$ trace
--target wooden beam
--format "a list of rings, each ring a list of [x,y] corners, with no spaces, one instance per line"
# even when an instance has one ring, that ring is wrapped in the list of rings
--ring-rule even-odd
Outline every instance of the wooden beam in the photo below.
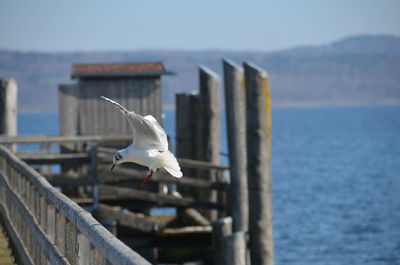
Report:
[[[67,143],[76,143],[89,142],[93,140],[97,140],[100,144],[117,143],[124,143],[132,141],[132,135],[118,135],[100,136],[96,135],[78,136],[52,136],[34,135],[29,136],[0,136],[0,143],[12,143],[23,144],[48,143],[53,143],[58,144]]]
[[[129,188],[119,187],[101,184],[99,185],[100,195],[101,200],[131,200],[151,202],[156,204],[160,206],[165,205],[167,206],[182,207],[205,208],[210,209],[223,209],[223,205],[216,203],[205,201],[196,201],[191,198],[178,198],[168,195],[158,194],[141,190]]]
[[[157,231],[165,225],[165,223],[158,221],[152,219],[141,214],[134,213],[120,207],[116,206],[111,206],[104,204],[99,204],[99,206],[94,213],[97,219],[113,221],[117,221],[119,225],[134,229],[140,231],[150,233]]]
[[[184,225],[187,226],[210,226],[210,221],[202,215],[196,210],[192,208],[185,208],[185,209],[179,212],[179,219],[181,219]]]
[[[48,182],[54,186],[75,186],[90,185],[94,184],[94,183],[93,179],[89,176],[84,176],[77,178],[76,176],[72,176],[65,174],[50,174],[52,175],[47,175],[45,176]]]
[[[150,181],[153,182],[173,183],[179,185],[186,186],[190,186],[199,188],[224,190],[227,184],[221,183],[213,183],[209,181],[201,179],[197,179],[192,177],[185,176],[182,178],[175,178],[171,176],[167,173],[162,171],[158,171],[153,176]],[[104,166],[100,166],[99,171],[99,183],[113,183],[121,181],[132,180],[136,180],[141,181],[145,178],[148,173],[147,171],[131,169],[119,168],[114,169],[111,173],[108,167]]]
[[[90,161],[88,154],[84,153],[70,153],[66,154],[52,153],[47,154],[39,153],[17,153],[18,157],[23,160],[28,164],[52,164],[69,163],[69,164],[73,163],[78,164],[89,163]]]
[[[229,168],[229,167],[221,165],[217,163],[204,161],[198,160],[189,159],[177,158],[178,161],[181,166],[189,167],[199,169],[209,169],[224,170],[228,170]]]
[[[180,166],[185,167],[199,169],[210,169],[223,170],[227,170],[230,168],[227,166],[221,165],[219,164],[206,161],[197,160],[185,158],[177,158],[178,162],[179,162]],[[98,150],[100,152],[113,154],[119,150],[115,148],[105,147],[99,147]]]

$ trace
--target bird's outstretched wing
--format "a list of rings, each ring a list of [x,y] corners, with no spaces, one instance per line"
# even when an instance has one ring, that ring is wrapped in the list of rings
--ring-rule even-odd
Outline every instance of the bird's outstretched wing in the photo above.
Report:
[[[133,145],[138,148],[143,149],[149,149],[168,150],[168,144],[167,137],[164,131],[153,116],[149,115],[144,117],[141,115],[127,109],[118,103],[108,98],[101,96],[102,99],[119,107],[120,111],[127,116],[127,118],[132,127],[133,131]]]

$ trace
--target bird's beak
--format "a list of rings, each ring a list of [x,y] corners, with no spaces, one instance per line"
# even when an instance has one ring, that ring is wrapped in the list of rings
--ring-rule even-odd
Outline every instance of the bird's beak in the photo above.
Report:
[[[110,170],[111,171],[114,169],[117,164],[116,162],[115,164],[113,164]]]

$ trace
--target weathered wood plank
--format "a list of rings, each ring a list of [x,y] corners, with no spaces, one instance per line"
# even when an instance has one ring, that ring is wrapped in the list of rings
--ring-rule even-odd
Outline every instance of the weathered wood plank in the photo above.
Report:
[[[91,118],[87,116],[91,114],[91,111],[86,107],[88,106],[87,91],[90,87],[90,85],[86,84],[89,82],[86,80],[79,80],[81,81],[77,84],[79,93],[78,97],[76,99],[78,102],[78,125],[78,135],[89,135],[88,129],[90,128],[89,124],[91,120]]]
[[[66,223],[65,232],[65,255],[67,259],[70,263],[72,265],[77,265],[78,263],[78,243],[77,245],[78,239],[77,237],[78,233],[76,227],[71,221],[67,221]]]
[[[205,201],[197,201],[193,199],[189,198],[178,198],[167,195],[159,194],[154,193],[135,189],[118,187],[107,185],[103,184],[99,185],[100,193],[100,200],[117,200],[130,199],[134,200],[152,202],[158,205],[164,205],[180,207],[207,208],[205,209],[223,209],[223,205],[217,203]]]
[[[56,237],[55,242],[57,247],[62,255],[65,255],[66,246],[65,241],[66,243],[66,220],[64,216],[61,212],[57,211],[56,214]]]
[[[54,206],[51,203],[47,203],[47,211],[46,230],[47,234],[49,238],[52,243],[55,243],[56,235],[56,210]]]
[[[31,164],[58,164],[63,163],[74,164],[78,164],[89,163],[90,161],[88,154],[84,153],[66,153],[68,154],[54,153],[45,154],[41,153],[20,153],[19,152],[18,157],[26,162],[26,163]]]
[[[117,206],[109,206],[105,204],[99,204],[99,206],[96,210],[95,215],[102,220],[117,221],[120,225],[138,230],[144,232],[156,232],[159,228],[163,227],[164,223],[153,220],[149,218],[145,217],[141,214],[137,214],[121,208]]]
[[[77,178],[73,176],[66,174],[56,174],[52,175],[46,176],[46,178],[49,182],[51,184],[56,187],[70,186],[72,187],[76,186],[80,186],[93,185],[94,183],[93,178],[92,180],[91,176],[86,176]]]
[[[81,265],[90,265],[90,260],[91,248],[89,240],[82,234],[80,233],[79,232],[77,237],[78,251],[78,264]]]
[[[188,159],[178,158],[178,162],[183,166],[192,167],[192,168],[201,169],[210,169],[221,170],[225,170],[229,169],[229,167],[221,165],[219,163],[196,160]]]
[[[228,170],[229,168],[230,167],[226,166],[216,163],[205,161],[197,160],[186,158],[179,157],[177,159],[179,163],[182,167],[188,167],[198,169],[209,169],[224,170]],[[106,147],[99,147],[99,152],[108,153],[108,154],[112,154],[118,151],[118,149]],[[177,152],[177,156],[179,156],[178,151]]]
[[[77,98],[79,93],[77,84],[66,84],[64,85],[59,85],[59,91],[58,95],[59,99],[59,118],[60,134],[64,136],[68,136],[77,135],[78,123],[78,100]]]
[[[132,135],[122,135],[117,135],[100,136],[96,135],[76,136],[43,136],[39,135],[21,136],[0,136],[0,144],[10,144],[14,143],[19,144],[56,143],[60,144],[63,143],[79,143],[88,142],[93,140],[97,140],[100,144],[116,144],[120,143],[124,144],[132,141]]]
[[[187,226],[209,226],[211,222],[195,209],[191,208],[186,208],[181,211],[178,212],[179,218],[182,219],[183,223]]]
[[[97,249],[93,247],[91,251],[91,255],[93,260],[92,263],[92,264],[97,265],[106,265],[106,259],[99,253]]]
[[[196,187],[198,188],[223,190],[227,184],[221,183],[214,183],[210,181],[205,180],[186,176],[182,178],[177,178],[170,176],[167,172],[158,171],[152,178],[150,181],[166,183],[174,183],[179,185]],[[125,180],[135,180],[142,181],[148,173],[147,171],[139,170],[118,168],[113,170],[112,172],[106,167],[100,165],[99,176],[99,183],[110,183],[117,182]]]

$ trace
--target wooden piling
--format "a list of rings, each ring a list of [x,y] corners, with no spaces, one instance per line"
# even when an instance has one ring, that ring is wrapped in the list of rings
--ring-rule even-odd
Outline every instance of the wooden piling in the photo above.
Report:
[[[78,125],[79,121],[78,114],[78,99],[80,94],[78,84],[60,84],[59,87],[58,99],[59,101],[59,120],[60,136],[75,136],[79,134],[79,130]],[[73,165],[63,164],[61,166],[61,173],[68,174],[77,178],[78,176],[79,167]],[[77,145],[73,143],[65,143],[60,145],[61,153],[66,154],[76,152]],[[64,193],[77,195],[77,188],[69,186],[66,186],[62,188]]]
[[[248,231],[248,203],[247,170],[246,141],[245,90],[243,86],[243,69],[232,61],[228,60],[223,60],[225,95],[225,101],[227,129],[229,157],[230,173],[230,207],[233,220],[233,232]]]
[[[17,134],[17,89],[18,91],[17,85],[14,79],[7,80],[0,80],[0,134],[8,135],[9,136]]]
[[[200,93],[178,94],[176,98],[176,108],[177,156],[180,158],[187,158],[210,162],[219,164],[220,148],[220,114],[219,91],[219,79],[217,75],[209,69],[200,65],[199,70]],[[178,190],[184,195],[189,195],[197,199],[206,200],[213,202],[217,202],[217,192],[213,190],[205,191],[200,191],[186,188]],[[203,170],[188,170],[183,167],[183,173],[190,176],[207,179],[214,182],[217,178],[217,173],[215,169]],[[216,220],[218,215],[217,210],[201,211],[201,213],[211,221]]]
[[[246,265],[246,235],[244,231],[232,233],[232,217],[226,217],[217,220],[212,223],[213,229],[213,242],[214,264],[223,265]]]
[[[198,95],[188,93],[176,94],[176,153],[177,157],[182,158],[194,159],[193,150],[194,150],[193,141],[193,127],[194,119],[191,118],[192,113],[192,109],[191,98]],[[183,174],[186,176],[193,176],[192,170],[182,167]]]
[[[223,242],[224,238],[232,234],[232,218],[230,217],[226,217],[217,220],[212,223],[213,231],[213,246],[214,260],[214,264],[223,265],[228,265],[227,263],[227,259],[225,250],[223,248]]]
[[[244,63],[246,94],[247,162],[248,161],[247,169],[249,194],[249,223],[250,249],[251,265],[274,265],[274,253],[272,227],[272,205],[271,200],[272,196],[271,175],[271,116],[270,95],[268,81],[268,76],[265,71],[250,63]]]
[[[222,243],[223,254],[225,258],[225,264],[228,265],[246,265],[246,233],[242,231],[238,232],[236,232],[223,238]]]
[[[200,118],[199,116],[200,123],[198,137],[195,141],[200,145],[197,150],[199,153],[197,157],[198,159],[214,163],[219,165],[220,159],[220,113],[219,90],[219,79],[216,73],[201,65],[199,68],[200,102]],[[211,202],[217,202],[217,191],[208,191],[206,195]],[[211,181],[216,181],[216,170],[210,170],[208,174],[208,179]],[[208,216],[210,220],[217,220],[217,211],[211,210]],[[192,119],[196,117],[193,115]]]

